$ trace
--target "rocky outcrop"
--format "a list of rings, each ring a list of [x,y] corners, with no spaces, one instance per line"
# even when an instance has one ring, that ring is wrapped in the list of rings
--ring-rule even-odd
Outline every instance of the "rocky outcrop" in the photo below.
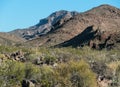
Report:
[[[99,86],[100,87],[107,87],[112,86],[113,81],[111,81],[113,80],[104,76],[99,76],[97,82]]]
[[[89,45],[91,48],[100,49],[106,48],[110,49],[114,47],[114,45],[115,47],[117,43],[120,43],[120,32],[101,32],[103,33],[100,32],[96,37],[95,39],[91,40],[90,39]]]
[[[22,81],[22,87],[36,87],[35,84],[37,83],[33,80],[28,80],[26,79]]]
[[[102,50],[100,49],[106,48],[110,49],[118,43],[120,42],[120,32],[114,32],[102,31],[98,28],[100,27],[96,28],[96,27],[92,25],[92,26],[87,27],[85,30],[78,35],[71,39],[60,44],[59,44],[55,46],[64,47],[70,46],[75,47],[82,47],[86,45],[90,46],[92,48]]]
[[[26,57],[25,59],[24,54],[21,50],[10,54],[5,54],[5,57],[12,60],[24,62],[26,61]]]

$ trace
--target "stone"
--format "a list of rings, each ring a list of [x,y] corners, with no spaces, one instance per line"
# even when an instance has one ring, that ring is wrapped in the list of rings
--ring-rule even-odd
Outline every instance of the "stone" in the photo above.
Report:
[[[22,87],[35,87],[35,84],[29,80],[23,80],[22,83]]]

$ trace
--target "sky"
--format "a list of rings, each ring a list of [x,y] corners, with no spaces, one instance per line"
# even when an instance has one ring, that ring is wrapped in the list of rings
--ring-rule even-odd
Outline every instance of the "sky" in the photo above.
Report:
[[[0,0],[0,32],[7,32],[16,29],[21,29],[29,27],[34,25],[38,23],[40,19],[44,18],[48,16],[52,13],[56,11],[63,10],[73,11],[82,12],[86,11],[94,7],[98,6],[102,4],[108,4],[114,6],[118,8],[120,8],[120,0]]]

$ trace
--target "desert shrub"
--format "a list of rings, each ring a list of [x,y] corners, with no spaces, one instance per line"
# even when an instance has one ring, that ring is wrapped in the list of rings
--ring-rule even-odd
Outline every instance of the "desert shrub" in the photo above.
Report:
[[[5,55],[4,54],[0,54],[0,58],[5,58]]]
[[[44,59],[45,63],[49,65],[53,65],[56,60],[56,57],[55,57],[51,55],[46,55]]]
[[[104,49],[105,50],[97,51],[99,50],[90,49],[89,47],[79,48],[74,48],[70,47],[64,48],[49,48],[41,47],[35,48],[25,47],[27,48],[21,47],[14,47],[4,46],[0,46],[0,58],[4,58],[4,53],[10,53],[15,52],[21,49],[24,54],[24,57],[28,60],[30,60],[23,63],[16,61],[12,61],[7,59],[6,62],[1,63],[0,68],[0,87],[15,87],[15,85],[19,85],[23,79],[34,80],[41,84],[42,86],[43,87],[56,87],[54,86],[63,87],[96,87],[96,73],[102,75],[100,74],[112,75],[111,72],[113,71],[116,72],[115,82],[116,80],[119,84],[119,66],[118,68],[119,63],[120,62],[116,63],[120,58],[119,55],[120,55],[118,50],[112,50],[108,51]],[[43,58],[42,61],[47,64],[35,65],[32,62],[37,58]],[[57,62],[57,66],[50,66],[55,62]],[[93,63],[94,67],[91,67],[90,68],[89,64],[92,65]],[[59,59],[63,60],[61,61],[63,62],[59,62]],[[83,59],[85,60],[80,60]]]
[[[120,64],[120,61],[114,61],[107,64],[107,66],[111,69],[114,74],[115,74],[117,69]]]
[[[4,54],[1,54],[0,52],[0,65],[3,59],[5,59],[3,60],[7,59]]]
[[[92,63],[91,64],[91,68],[93,72],[94,72],[99,76],[104,76],[108,78],[112,78],[114,72],[109,66],[108,68],[108,64],[107,66],[104,62],[94,62]]]
[[[39,71],[39,67],[34,65],[30,63],[26,63],[26,64],[20,62],[8,60],[5,61],[4,60],[0,66],[0,87],[15,87],[17,85],[21,85],[22,80],[25,79],[29,79],[27,80],[31,79],[34,79],[37,73],[38,75]]]
[[[54,70],[49,66],[44,66],[40,68],[40,72],[38,78],[37,76],[37,81],[41,83],[42,87],[52,87],[54,84],[54,78],[55,80],[54,75]]]
[[[0,67],[0,87],[12,87],[18,84],[20,84],[20,80],[21,82],[22,80],[23,79],[25,74],[24,73],[24,65],[21,63],[20,63],[13,61],[6,61],[3,63],[2,64]]]
[[[25,77],[23,78],[28,79],[34,79],[36,75],[37,74],[38,74],[40,69],[39,68],[39,67],[34,65],[31,63],[26,63],[25,66],[25,70],[24,68],[25,75],[24,73]]]
[[[32,62],[37,58],[39,57],[39,55],[28,53],[30,54],[25,54],[25,57],[27,61]]]
[[[90,69],[89,65],[85,62],[82,60],[80,61],[71,61],[66,64],[64,63],[63,65],[63,63],[58,66],[55,70],[56,77],[55,75],[56,82],[57,80],[62,86],[60,87],[96,87],[96,76]]]
[[[53,87],[57,86],[62,87],[97,87],[96,82],[96,74],[92,72],[89,66],[85,61],[81,60],[82,61],[70,61],[66,63],[62,63],[58,66],[55,68],[54,68],[50,66],[45,65],[40,67],[40,69],[39,74],[38,72],[35,76],[35,79],[40,83],[42,87]]]

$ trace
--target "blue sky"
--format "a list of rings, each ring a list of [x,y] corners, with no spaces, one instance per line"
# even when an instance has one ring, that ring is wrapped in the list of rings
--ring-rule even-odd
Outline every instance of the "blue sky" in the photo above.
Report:
[[[92,8],[98,6],[102,4],[109,4],[117,7],[120,8],[120,0],[0,0],[0,32],[4,32],[9,31],[20,28],[25,28],[34,25],[38,23],[40,19],[44,18],[48,16],[53,12],[57,11],[62,10],[74,11],[83,12]]]

